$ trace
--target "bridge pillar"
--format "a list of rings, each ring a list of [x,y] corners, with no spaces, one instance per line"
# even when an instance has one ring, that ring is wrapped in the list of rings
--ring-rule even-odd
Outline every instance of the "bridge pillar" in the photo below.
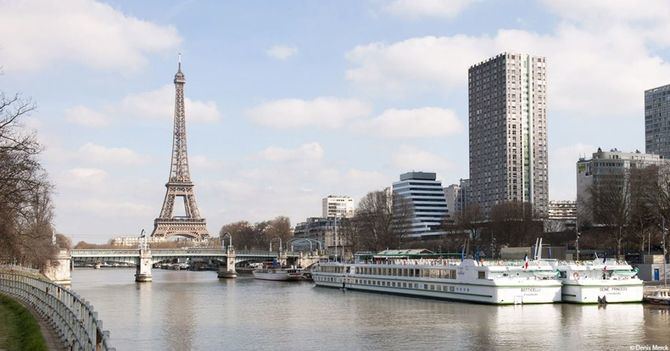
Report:
[[[220,265],[218,271],[218,278],[236,278],[237,274],[235,268],[235,260],[236,256],[235,251],[232,245],[229,245],[226,249],[226,266]]]
[[[152,256],[151,251],[145,239],[140,243],[139,254],[140,252],[138,264],[136,268],[135,281],[138,282],[151,282],[152,280],[151,269],[152,271]]]
[[[63,285],[71,285],[71,261],[72,263],[70,252],[67,250],[59,250],[59,252],[57,253],[54,261],[50,261],[44,271],[44,275],[55,283]]]

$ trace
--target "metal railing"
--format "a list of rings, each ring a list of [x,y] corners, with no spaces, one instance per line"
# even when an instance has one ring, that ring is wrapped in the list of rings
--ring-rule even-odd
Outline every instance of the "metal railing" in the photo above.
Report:
[[[21,301],[33,309],[45,320],[49,323],[60,339],[61,343],[70,350],[98,351],[115,350],[109,343],[109,332],[103,330],[102,322],[98,317],[91,304],[72,291],[41,277],[34,271],[18,267],[1,266],[0,271],[0,292],[17,299]]]
[[[139,257],[139,249],[74,249],[70,251],[73,258],[88,257]],[[151,249],[153,256],[182,256],[195,255],[204,256],[208,255],[223,256],[227,255],[225,250],[218,248],[196,248],[174,249],[157,249]],[[237,256],[252,256],[277,257],[277,251],[249,250],[235,250]],[[288,256],[298,256],[300,253],[289,251],[283,251]]]

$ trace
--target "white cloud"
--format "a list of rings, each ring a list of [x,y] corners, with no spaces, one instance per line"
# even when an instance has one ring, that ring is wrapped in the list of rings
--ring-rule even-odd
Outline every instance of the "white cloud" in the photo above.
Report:
[[[267,55],[275,59],[282,60],[286,60],[291,57],[298,53],[298,49],[295,47],[283,45],[274,45],[266,51]]]
[[[355,66],[346,71],[346,78],[359,85],[383,92],[403,92],[413,90],[415,86],[431,87],[435,85],[442,89],[452,89],[463,86],[467,79],[467,68],[474,63],[484,59],[491,50],[487,48],[480,38],[463,35],[457,35],[450,37],[439,37],[429,36],[409,39],[390,44],[379,42],[358,46],[347,53],[346,58]]]
[[[166,85],[156,90],[129,95],[123,98],[123,99],[117,108],[125,114],[139,117],[171,119],[174,114],[174,85]],[[202,122],[213,122],[218,121],[221,117],[216,103],[212,101],[203,101],[195,100],[185,97],[185,110],[187,121]]]
[[[641,27],[624,21],[607,23],[563,21],[549,35],[520,30],[500,30],[493,36],[471,36],[459,35],[440,37],[432,36],[413,38],[389,44],[375,43],[355,47],[346,55],[352,66],[346,73],[347,79],[360,87],[384,94],[418,94],[437,90],[446,93],[467,88],[467,76],[469,67],[501,52],[523,52],[547,57],[549,111],[561,111],[588,116],[607,116],[638,115],[641,107],[641,95],[644,90],[666,83],[670,80],[670,64],[649,51],[653,45],[666,45],[651,35],[666,27],[666,22],[657,26]]]
[[[385,10],[393,15],[406,18],[415,19],[423,17],[452,18],[459,14],[474,1],[472,0],[395,0],[386,5]]]
[[[271,146],[260,152],[260,157],[266,160],[278,162],[293,161],[318,161],[322,159],[324,155],[324,151],[322,147],[319,143],[313,142],[311,143],[304,144],[294,149]]]
[[[6,71],[37,70],[46,67],[54,61],[68,61],[96,68],[119,70],[130,69],[137,69],[147,64],[147,54],[175,49],[181,40],[173,26],[162,26],[124,14],[105,4],[90,0],[74,0],[68,1],[42,0],[40,1],[0,1],[0,59]]]
[[[369,115],[371,109],[369,105],[358,100],[354,99],[344,99],[332,97],[319,97],[312,100],[290,99],[284,99],[276,100],[264,103],[247,111],[247,115],[257,123],[269,127],[282,129],[308,127],[333,128],[337,128],[342,126],[348,121]]]
[[[71,123],[88,127],[98,128],[108,126],[110,123],[109,118],[104,114],[90,109],[82,105],[78,105],[65,110],[65,119]]]
[[[135,165],[141,164],[145,162],[145,158],[141,156],[131,149],[125,148],[118,148],[112,147],[110,148],[92,143],[86,143],[79,148],[78,155],[82,160],[93,162],[120,164]]]
[[[373,119],[359,123],[356,128],[363,132],[388,138],[420,138],[446,136],[456,134],[461,132],[463,128],[461,123],[453,111],[434,107],[423,107],[425,108],[409,109],[404,110],[398,109],[389,109]]]
[[[150,206],[138,203],[126,201],[114,201],[95,199],[88,199],[72,206],[83,213],[87,213],[104,218],[114,218],[131,216],[135,218],[150,218],[156,215],[157,210],[155,206]]]
[[[93,168],[74,168],[65,172],[61,177],[59,184],[63,184],[69,187],[76,188],[82,188],[87,189],[92,188],[96,188],[103,185],[107,178],[107,172],[101,169]]]
[[[447,159],[434,153],[420,149],[416,147],[408,145],[401,145],[397,151],[392,155],[391,160],[393,166],[398,170],[402,172],[411,171],[424,171],[431,172],[436,171],[438,174],[438,178],[444,179],[445,177],[449,176],[448,171],[453,169],[454,167],[453,163]]]
[[[102,127],[110,123],[110,116],[120,116],[126,118],[138,118],[171,120],[174,115],[174,85],[165,85],[159,89],[127,95],[120,102],[109,104],[101,108],[101,113],[84,106],[76,106],[65,110],[65,118],[73,123],[95,127]],[[195,100],[185,97],[185,110],[187,122],[201,122],[205,123],[216,122],[222,118],[217,105],[214,101],[207,101]]]

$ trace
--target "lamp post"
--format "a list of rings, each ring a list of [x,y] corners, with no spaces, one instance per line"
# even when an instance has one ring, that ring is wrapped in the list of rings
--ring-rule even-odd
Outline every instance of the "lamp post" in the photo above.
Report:
[[[337,231],[337,214],[335,214],[335,262],[337,262],[338,261],[337,256],[337,246],[338,242]]]
[[[579,231],[578,220],[576,220],[575,223],[575,229],[576,235],[575,246],[576,256],[575,260],[577,261],[581,260],[580,259],[579,240],[581,235]]]
[[[277,236],[270,240],[270,247],[269,251],[272,252],[272,243],[275,239],[279,239],[279,248],[278,250],[281,254],[282,248],[282,241],[281,237]]]
[[[232,236],[229,232],[225,232],[223,236],[221,238],[221,243],[222,247],[225,251],[226,248],[225,243],[226,236],[229,240],[229,247],[232,247]]]
[[[664,285],[667,289],[667,261],[666,254],[667,256],[666,239],[665,219],[666,218],[662,217],[662,235],[663,255],[663,269],[664,281]]]

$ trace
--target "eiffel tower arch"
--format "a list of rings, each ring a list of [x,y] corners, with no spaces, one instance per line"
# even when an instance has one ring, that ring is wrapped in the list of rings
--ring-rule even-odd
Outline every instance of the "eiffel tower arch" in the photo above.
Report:
[[[185,77],[181,70],[181,60],[179,60],[178,69],[174,79],[175,91],[174,130],[171,164],[169,180],[166,184],[166,193],[159,217],[154,220],[154,229],[151,236],[165,238],[177,235],[199,240],[209,237],[205,218],[201,217],[195,200],[194,185],[190,178],[187,151],[186,124],[184,102],[184,93]],[[175,201],[183,201],[185,212],[184,216],[174,216],[174,209]]]

